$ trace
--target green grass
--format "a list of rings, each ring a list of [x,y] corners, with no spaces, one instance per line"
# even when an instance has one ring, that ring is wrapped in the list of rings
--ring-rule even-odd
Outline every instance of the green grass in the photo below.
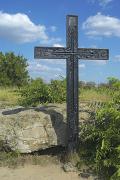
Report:
[[[80,96],[79,96],[81,101],[94,101],[103,102],[107,102],[112,99],[111,98],[109,91],[108,93],[109,90],[107,89],[103,91],[98,91],[95,89],[82,89],[78,90],[80,91]]]
[[[80,97],[79,95],[80,101],[93,101],[106,102],[110,100],[111,100],[111,95],[110,97],[109,89],[98,91],[95,89],[82,89],[78,90],[80,91]],[[17,91],[17,88],[13,87],[15,88],[0,88],[0,108],[1,108],[19,105],[19,102],[20,96]]]
[[[0,88],[0,107],[9,106],[14,106],[18,104],[18,102],[19,96],[17,92],[16,93],[17,88]]]

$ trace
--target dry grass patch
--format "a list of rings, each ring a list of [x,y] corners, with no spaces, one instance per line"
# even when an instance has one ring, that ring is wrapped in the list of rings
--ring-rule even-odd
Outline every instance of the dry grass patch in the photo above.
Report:
[[[17,152],[0,152],[0,166],[3,167],[16,168],[20,166],[29,165],[38,165],[45,166],[52,163],[53,164],[59,164],[60,162],[58,157],[57,156],[41,155],[37,155],[25,154],[21,154]]]
[[[0,88],[0,107],[13,106],[18,104],[19,95],[17,91],[17,88]]]
[[[83,90],[85,89],[80,89],[80,100],[83,101],[94,101],[103,102],[107,102],[111,100],[111,98],[110,94],[106,91],[102,91],[100,92],[93,89],[89,89]]]

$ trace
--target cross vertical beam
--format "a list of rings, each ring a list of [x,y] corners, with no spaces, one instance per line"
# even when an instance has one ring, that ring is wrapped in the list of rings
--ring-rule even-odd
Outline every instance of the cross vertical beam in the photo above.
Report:
[[[73,152],[76,150],[78,138],[78,118],[79,120],[78,113],[78,105],[79,107],[78,98],[79,100],[78,95],[78,58],[76,55],[72,54],[70,54],[66,61],[67,65],[67,104],[67,129],[68,133],[67,140],[68,146],[67,144],[68,150],[69,152]],[[71,52],[76,53],[78,49],[78,17],[76,16],[67,16],[66,37],[66,46]]]

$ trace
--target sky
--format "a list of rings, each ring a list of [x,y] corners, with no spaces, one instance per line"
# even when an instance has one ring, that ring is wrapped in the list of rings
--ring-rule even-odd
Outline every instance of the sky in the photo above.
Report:
[[[97,83],[106,82],[107,77],[113,77],[120,78],[120,11],[119,9],[120,5],[120,0],[34,0],[0,0],[0,50],[4,53],[11,51],[18,55],[22,55],[26,58],[29,65],[28,70],[31,77],[34,78],[41,77],[47,82],[53,79],[57,79],[61,77],[66,77],[66,60],[50,59],[38,60],[34,59],[34,46],[42,46],[59,47],[66,46],[66,15],[72,14],[73,15],[77,15],[79,18],[79,47],[86,48],[105,48],[109,49],[110,53],[109,61],[101,61],[99,60],[95,61],[79,60],[79,79],[83,81],[94,81]]]

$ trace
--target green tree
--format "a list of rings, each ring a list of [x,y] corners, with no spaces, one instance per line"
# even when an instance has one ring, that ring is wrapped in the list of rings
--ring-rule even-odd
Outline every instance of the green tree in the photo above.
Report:
[[[87,82],[85,86],[88,90],[89,89],[95,88],[96,85],[95,82],[89,81],[91,82]]]
[[[108,77],[107,80],[108,78],[108,83],[109,87],[116,88],[120,88],[120,80],[114,77]]]
[[[79,88],[84,88],[86,85],[85,81],[79,81]]]
[[[27,83],[29,79],[28,71],[27,68],[28,64],[27,63],[27,59],[26,59],[22,56],[16,56],[13,52],[2,54],[4,53],[0,52],[0,86],[18,86],[18,87],[23,85]]]

